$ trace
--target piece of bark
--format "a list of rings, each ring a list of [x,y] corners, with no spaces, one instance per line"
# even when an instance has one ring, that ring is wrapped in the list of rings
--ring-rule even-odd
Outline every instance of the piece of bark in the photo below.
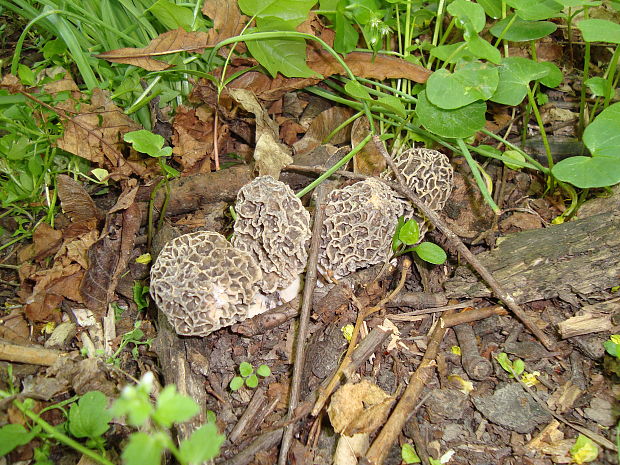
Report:
[[[613,327],[611,320],[612,315],[608,314],[594,314],[589,312],[584,314],[572,317],[558,323],[558,330],[562,339],[564,339],[576,336],[598,332],[611,331]]]
[[[67,355],[59,351],[51,349],[47,349],[40,347],[28,347],[11,343],[0,341],[0,360],[5,360],[11,362],[23,363],[47,366],[53,365],[62,355]]]
[[[518,303],[522,303],[559,297],[570,302],[576,299],[576,295],[587,295],[608,289],[617,284],[617,277],[620,272],[620,254],[616,253],[620,246],[620,212],[611,212],[541,229],[524,231],[507,236],[499,245],[497,249],[477,255],[478,260],[490,270],[501,285]],[[490,291],[466,266],[457,269],[456,275],[444,284],[447,296],[455,298],[490,296]]]
[[[170,196],[166,211],[167,216],[179,215],[195,211],[208,204],[221,201],[230,202],[234,200],[240,188],[251,181],[253,177],[251,167],[247,165],[237,165],[223,170],[178,178],[170,181]],[[143,218],[146,222],[148,207],[148,199],[150,191],[145,190],[138,193],[138,198]],[[154,201],[155,215],[156,219],[164,201],[166,190],[162,188],[157,193]]]

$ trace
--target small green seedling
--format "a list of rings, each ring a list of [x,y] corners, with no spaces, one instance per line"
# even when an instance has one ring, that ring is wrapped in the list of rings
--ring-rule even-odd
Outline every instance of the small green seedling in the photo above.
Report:
[[[585,463],[594,461],[598,455],[598,446],[589,438],[582,434],[580,434],[576,440],[575,444],[571,447],[570,451],[572,462],[580,465]]]
[[[404,217],[400,217],[392,241],[392,249],[396,257],[410,252],[414,252],[424,261],[434,264],[442,264],[446,261],[447,256],[444,250],[436,244],[428,242],[423,242],[413,247],[408,248],[406,247],[417,243],[420,237],[419,226],[415,220],[411,219],[405,222]]]
[[[502,352],[497,355],[496,358],[497,361],[504,370],[509,373],[509,377],[516,378],[521,375],[524,371],[525,367],[523,360],[517,358],[513,363],[508,357],[507,354]]]
[[[404,443],[401,448],[401,455],[402,461],[406,464],[410,464],[421,463],[421,460],[417,454],[413,446],[407,443]]]
[[[265,377],[269,376],[271,372],[270,368],[264,364],[259,366],[255,371],[252,365],[247,362],[242,362],[239,366],[239,372],[241,376],[236,376],[230,381],[229,386],[232,391],[238,391],[244,384],[250,388],[256,388],[258,385],[258,376]]]
[[[612,334],[609,339],[603,343],[605,349],[608,354],[619,359],[620,359],[620,335],[616,334]]]
[[[172,152],[172,147],[164,147],[165,139],[161,136],[146,130],[139,130],[126,133],[124,137],[125,142],[131,143],[134,150],[143,153],[159,160],[162,171],[170,178],[178,176],[179,172],[173,168],[165,164],[162,160],[163,157],[171,156]]]
[[[149,302],[148,297],[149,291],[149,287],[143,285],[138,281],[134,281],[134,284],[132,288],[133,294],[133,299],[136,304],[139,312],[147,308],[148,308]]]
[[[131,350],[132,355],[135,361],[139,357],[138,348],[141,345],[145,345],[149,348],[152,343],[153,339],[149,339],[143,340],[144,336],[144,332],[140,329],[141,321],[136,321],[134,324],[134,329],[122,335],[121,341],[118,348],[114,354],[106,360],[106,362],[118,366],[120,362],[117,357],[126,346],[130,344],[134,344]]]

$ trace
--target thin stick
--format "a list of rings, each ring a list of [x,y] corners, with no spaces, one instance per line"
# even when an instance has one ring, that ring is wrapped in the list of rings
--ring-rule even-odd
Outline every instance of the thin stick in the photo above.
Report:
[[[381,465],[397,439],[407,419],[415,407],[418,399],[424,387],[430,380],[436,366],[435,359],[438,353],[440,345],[447,330],[441,318],[430,336],[428,346],[420,364],[410,378],[410,382],[398,403],[380,432],[366,453],[365,457],[360,463],[375,465]]]
[[[392,170],[399,183],[395,185],[391,184],[400,193],[408,198],[424,215],[435,227],[443,233],[452,246],[456,248],[467,261],[478,273],[491,288],[497,297],[504,302],[513,313],[540,341],[548,350],[553,351],[555,345],[548,336],[539,328],[535,324],[520,307],[512,296],[505,291],[489,271],[465,245],[456,234],[455,235],[436,212],[431,209],[408,187],[402,174],[393,161],[392,157],[388,153],[379,137],[373,135],[373,139],[377,148],[386,160],[387,164]]]
[[[288,411],[289,418],[293,418],[295,410],[298,406],[300,389],[305,353],[305,345],[314,289],[316,284],[318,259],[322,226],[324,218],[324,208],[323,204],[326,193],[325,185],[320,185],[317,192],[316,207],[306,278],[303,297],[293,369]],[[286,465],[288,453],[295,428],[294,421],[284,429],[278,461],[278,465]]]

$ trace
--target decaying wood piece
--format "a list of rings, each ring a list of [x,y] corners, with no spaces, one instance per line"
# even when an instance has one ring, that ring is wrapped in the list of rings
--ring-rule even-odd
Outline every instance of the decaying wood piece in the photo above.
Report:
[[[502,287],[520,303],[559,297],[572,303],[578,295],[587,295],[608,289],[617,284],[620,267],[620,256],[617,252],[620,248],[620,212],[609,212],[543,229],[529,230],[507,236],[496,249],[476,255],[479,261],[491,271]],[[489,296],[491,291],[466,267],[459,267],[455,276],[445,283],[447,295],[456,298]]]
[[[59,357],[69,355],[60,351],[41,347],[28,347],[7,342],[0,340],[0,360],[12,362],[32,364],[36,365],[51,366],[57,361]]]
[[[166,211],[166,216],[173,216],[193,212],[209,204],[222,201],[229,202],[234,201],[240,188],[252,181],[252,168],[247,165],[237,165],[224,170],[214,172],[204,173],[178,178],[170,182],[170,196]],[[148,192],[139,192],[138,197],[143,220],[147,218],[148,202]],[[156,195],[154,203],[155,211],[159,212],[163,204],[167,189],[160,189]]]
[[[561,338],[564,339],[576,336],[598,332],[607,331],[611,331],[613,327],[611,320],[612,314],[594,314],[589,312],[584,314],[575,316],[562,321],[557,325]]]
[[[198,337],[179,337],[162,312],[158,312],[158,335],[154,342],[153,348],[157,354],[165,384],[175,384],[179,393],[190,397],[200,405],[200,414],[188,422],[176,425],[179,439],[187,439],[195,429],[207,421],[206,415],[207,393],[204,387],[205,377],[201,374],[195,373],[191,367],[189,356],[192,352],[199,353],[205,344],[203,339]],[[208,370],[208,365],[203,369]]]

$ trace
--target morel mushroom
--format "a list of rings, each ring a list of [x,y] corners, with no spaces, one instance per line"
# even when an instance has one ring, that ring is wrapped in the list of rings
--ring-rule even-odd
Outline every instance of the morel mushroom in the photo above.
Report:
[[[164,313],[178,334],[189,336],[206,336],[216,330],[233,324],[259,313],[258,283],[262,278],[262,272],[251,255],[236,249],[220,234],[207,231],[199,231],[180,236],[170,241],[164,246],[151,270],[151,279],[150,292],[159,309]]]
[[[321,250],[319,256],[319,264],[322,269],[331,271],[336,279],[345,276],[358,269],[386,261],[391,251],[391,242],[399,217],[404,214],[405,202],[397,197],[395,192],[378,179],[371,178],[343,188],[334,190],[328,194],[321,239]]]
[[[406,181],[407,186],[426,204],[432,209],[436,211],[442,210],[451,193],[453,185],[453,169],[447,156],[435,150],[423,148],[413,148],[404,151],[394,157],[394,162]],[[420,241],[428,229],[427,221],[414,212],[409,203],[405,213],[406,218],[415,218],[420,228]],[[393,172],[388,168],[380,177],[387,179],[393,179]]]
[[[241,188],[237,197],[236,209],[237,217],[234,227],[234,235],[232,241],[235,247],[248,253],[253,257],[262,269],[263,277],[259,285],[264,294],[270,294],[278,291],[284,300],[289,300],[282,296],[284,290],[297,282],[306,265],[308,256],[307,245],[311,235],[310,226],[310,216],[290,187],[270,176],[260,176]]]

